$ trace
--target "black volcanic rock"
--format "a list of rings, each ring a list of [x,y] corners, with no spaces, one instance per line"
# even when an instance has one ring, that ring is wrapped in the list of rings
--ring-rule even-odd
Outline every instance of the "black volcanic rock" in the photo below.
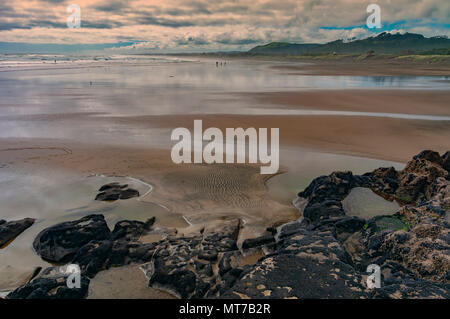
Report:
[[[123,189],[128,187],[128,184],[124,184],[122,185],[117,182],[111,182],[113,183],[106,184],[100,187],[98,191],[101,192],[107,191],[113,189]]]
[[[413,160],[409,161],[404,169],[399,172],[399,186],[395,195],[403,199],[407,202],[415,202],[421,204],[430,200],[435,195],[437,195],[437,183],[448,182],[450,173],[442,166],[444,162],[438,153],[430,151],[424,151],[413,157]]]
[[[247,249],[258,247],[269,244],[275,243],[275,238],[271,235],[267,235],[259,237],[247,239],[243,241],[242,245],[242,249],[246,250]]]
[[[85,297],[87,293],[89,284],[89,279],[85,276],[80,276],[80,288],[69,288],[67,285],[67,279],[71,273],[67,271],[66,265],[61,267],[50,267],[41,272],[38,276],[24,286],[20,287],[7,295],[6,299],[79,299]]]
[[[341,201],[331,200],[326,200],[319,203],[312,204],[308,204],[303,213],[304,218],[313,223],[319,222],[319,221],[332,218],[336,218],[341,217],[345,215],[342,205]]]
[[[0,248],[2,247],[15,238],[25,230],[35,223],[35,219],[29,218],[24,219],[15,221],[6,222],[5,220],[0,220]]]
[[[341,219],[337,222],[334,225],[334,230],[335,236],[340,242],[344,242],[351,235],[357,232],[358,231],[362,230],[365,224],[366,223],[364,219],[356,217],[347,217]]]
[[[115,201],[119,199],[120,199],[121,191],[117,191],[111,190],[110,191],[102,192],[96,195],[95,200],[100,201]]]
[[[131,189],[125,189],[120,192],[120,199],[122,199],[122,200],[131,198],[135,197],[139,197],[139,192],[137,190]]]
[[[149,219],[145,222],[124,220],[116,223],[111,235],[111,239],[114,240],[122,239],[128,241],[136,240],[146,232],[150,230],[155,221],[155,217]]]
[[[397,284],[390,285],[373,290],[370,295],[372,299],[450,299],[450,284],[440,283],[431,282],[423,280],[415,281],[411,280],[407,280]]]
[[[312,232],[303,228],[283,239],[277,252],[263,258],[244,272],[232,287],[220,297],[225,298],[290,298],[294,297],[301,298],[357,298],[366,297],[367,293],[362,283],[362,276],[351,265],[344,249],[333,236],[331,232]]]
[[[99,193],[96,195],[95,200],[102,201],[114,201],[120,199],[124,200],[140,196],[139,191],[131,188],[128,188],[128,184],[119,184],[117,181],[112,183],[106,184],[99,188]]]
[[[183,298],[192,298],[215,297],[223,287],[223,277],[228,271],[232,271],[238,265],[231,261],[231,256],[238,259],[242,256],[237,247],[236,242],[240,227],[240,221],[236,219],[231,219],[216,225],[207,226],[202,233],[181,237],[170,237],[157,243],[151,262],[142,266],[143,270],[150,279],[148,286],[167,290]],[[219,275],[215,274],[212,270],[215,263],[219,263]]]
[[[450,172],[450,151],[447,151],[442,157],[443,165],[442,163],[443,168]]]
[[[33,242],[33,246],[36,252],[44,259],[51,262],[67,262],[72,259],[79,249],[92,240],[102,240],[110,238],[110,231],[104,219],[103,215],[89,215],[78,220],[61,223],[46,229],[39,233]]]
[[[413,157],[413,160],[427,160],[431,162],[442,166],[442,164],[443,162],[441,157],[438,152],[433,151],[429,150],[425,150],[421,152]]]

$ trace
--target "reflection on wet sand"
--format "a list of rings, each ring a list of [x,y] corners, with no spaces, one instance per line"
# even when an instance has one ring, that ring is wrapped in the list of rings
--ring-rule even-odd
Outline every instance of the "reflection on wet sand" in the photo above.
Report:
[[[230,218],[239,217],[242,227],[238,240],[238,247],[246,238],[259,236],[269,227],[297,219],[301,214],[292,204],[292,198],[314,178],[338,170],[351,170],[358,174],[383,166],[403,166],[393,161],[407,160],[426,145],[437,150],[444,147],[449,135],[448,123],[419,115],[449,116],[441,113],[442,105],[434,105],[438,111],[405,115],[400,110],[387,114],[372,114],[380,110],[331,109],[335,113],[321,113],[314,109],[294,110],[279,101],[271,101],[272,105],[264,110],[270,115],[260,116],[261,104],[251,98],[242,98],[242,93],[255,93],[321,89],[328,90],[356,88],[385,89],[438,89],[445,91],[448,86],[441,78],[411,77],[385,79],[366,77],[324,77],[289,75],[270,71],[270,67],[263,62],[234,62],[218,72],[211,61],[165,62],[155,60],[137,64],[131,63],[102,64],[97,67],[48,68],[40,70],[1,72],[0,104],[0,198],[2,219],[37,218],[36,223],[0,252],[0,291],[11,289],[27,280],[36,267],[49,266],[32,251],[32,241],[42,229],[64,221],[73,220],[92,213],[103,213],[110,228],[121,219],[143,221],[156,216],[155,231],[139,239],[144,242],[158,241],[167,233],[180,235],[198,232],[207,225],[211,227]],[[283,173],[269,178],[260,174],[259,167],[254,165],[174,165],[170,159],[170,128],[183,127],[201,114],[207,127],[280,127],[280,157]],[[89,297],[166,298],[170,295],[145,288],[142,271],[132,266],[108,270],[98,274],[91,283]],[[99,187],[110,182],[126,183],[140,191],[141,197],[112,203],[93,201]],[[255,262],[264,253],[260,251],[245,255],[243,264]],[[414,145],[409,144],[411,134],[415,134]]]

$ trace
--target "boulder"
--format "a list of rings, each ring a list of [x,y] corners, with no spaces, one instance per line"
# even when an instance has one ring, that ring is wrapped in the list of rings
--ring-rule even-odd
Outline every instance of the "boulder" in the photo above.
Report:
[[[35,221],[35,219],[29,218],[24,219],[15,221],[6,222],[5,220],[0,220],[0,249],[5,245],[11,241],[32,225]]]
[[[110,231],[104,219],[103,215],[89,215],[75,221],[64,222],[48,228],[40,232],[34,240],[33,245],[36,252],[45,260],[52,262],[61,263],[70,261],[78,252],[86,244],[93,240],[102,240],[109,239],[110,235]]]
[[[113,182],[104,185],[100,187],[98,191],[101,192],[107,191],[113,189],[124,189],[128,187],[128,184],[124,184],[122,185],[117,182]]]
[[[131,221],[125,220],[117,222],[111,234],[111,239],[116,240],[120,239],[128,241],[135,241],[139,239],[143,235],[150,230],[155,221],[155,217],[149,219],[145,222],[135,221]]]
[[[114,201],[120,199],[124,200],[127,199],[140,196],[139,191],[131,188],[128,188],[128,184],[124,184],[122,185],[117,182],[106,184],[99,188],[99,194],[96,195],[95,200],[102,201]]]

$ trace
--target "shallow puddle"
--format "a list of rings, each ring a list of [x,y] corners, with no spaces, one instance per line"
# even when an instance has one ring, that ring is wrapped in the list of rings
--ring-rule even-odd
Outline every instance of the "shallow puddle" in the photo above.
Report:
[[[386,215],[392,214],[398,211],[400,207],[395,201],[389,201],[380,196],[376,194],[371,190],[367,188],[358,187],[351,190],[350,194],[342,201],[343,207],[347,215],[360,217],[365,219],[369,219],[375,216]]]

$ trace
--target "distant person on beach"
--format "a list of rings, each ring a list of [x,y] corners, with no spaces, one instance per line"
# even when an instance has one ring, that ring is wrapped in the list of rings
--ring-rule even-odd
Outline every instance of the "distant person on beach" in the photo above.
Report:
[[[216,61],[216,67],[218,67],[218,63],[220,62]]]

